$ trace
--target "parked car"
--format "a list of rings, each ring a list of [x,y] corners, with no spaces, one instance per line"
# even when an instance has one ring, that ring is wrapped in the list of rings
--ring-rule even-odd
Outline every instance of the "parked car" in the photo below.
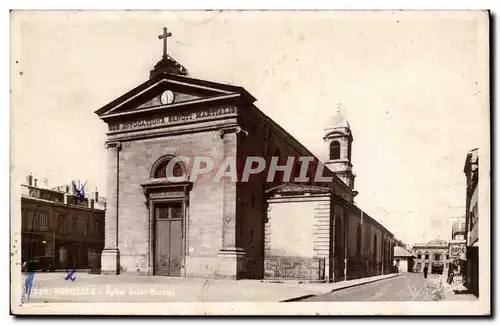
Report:
[[[443,274],[444,267],[444,263],[440,262],[433,262],[431,266],[431,274]]]
[[[54,271],[54,258],[51,256],[39,256],[41,257],[36,257],[29,261],[24,262],[22,266],[22,271],[27,273],[28,269],[29,263],[32,263],[32,270],[35,271],[43,271],[41,272],[50,271],[50,272]]]

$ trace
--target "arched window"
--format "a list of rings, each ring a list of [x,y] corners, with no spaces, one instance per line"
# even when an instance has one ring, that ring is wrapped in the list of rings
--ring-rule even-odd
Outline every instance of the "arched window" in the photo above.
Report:
[[[293,171],[291,175],[290,180],[291,183],[295,183],[295,178],[298,178],[300,174],[301,166],[301,164],[297,159],[294,163]]]
[[[167,167],[169,163],[174,157],[164,157],[166,158],[162,158],[155,164],[153,174],[152,172],[152,177],[155,178],[167,178],[167,176],[172,177],[181,177],[185,175],[185,169],[183,165],[180,161],[175,162],[173,166],[173,170],[172,175],[167,175]]]
[[[332,141],[330,144],[330,160],[340,159],[341,144],[337,141]]]
[[[284,179],[284,171],[276,171],[274,175],[274,177],[273,182],[278,184],[283,183]],[[281,166],[283,162],[282,157],[281,159],[281,154],[279,149],[276,149],[275,153],[274,153],[273,157],[277,157],[277,166]]]
[[[357,236],[356,251],[358,255],[361,254],[361,245],[362,237],[361,239],[362,234],[361,229],[361,224],[358,224],[357,229]]]

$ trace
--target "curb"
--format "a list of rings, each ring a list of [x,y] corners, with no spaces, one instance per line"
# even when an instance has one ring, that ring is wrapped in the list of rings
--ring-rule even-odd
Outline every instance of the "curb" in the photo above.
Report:
[[[314,294],[309,294],[297,297],[284,300],[278,302],[294,302],[310,298],[316,296],[330,293],[358,286],[365,284],[372,283],[384,280],[389,279],[395,278],[404,274],[400,273],[396,273],[395,275],[388,277],[373,280],[360,283],[359,283],[348,285],[344,287],[336,288],[324,293]]]

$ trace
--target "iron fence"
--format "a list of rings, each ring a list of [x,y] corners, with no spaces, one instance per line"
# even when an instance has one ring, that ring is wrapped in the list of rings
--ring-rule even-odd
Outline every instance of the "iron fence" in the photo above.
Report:
[[[281,256],[270,256],[264,258],[264,279],[275,280],[297,280],[320,281],[325,280],[325,258],[312,258]]]

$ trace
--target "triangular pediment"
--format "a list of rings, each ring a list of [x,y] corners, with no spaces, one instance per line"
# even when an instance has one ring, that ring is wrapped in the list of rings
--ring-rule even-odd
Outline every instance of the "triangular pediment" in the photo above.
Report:
[[[256,100],[246,90],[241,87],[217,83],[176,75],[165,73],[161,73],[128,92],[95,112],[98,115],[102,118],[112,117],[112,116],[133,114],[135,112],[153,111],[193,104],[240,98],[252,101]]]

